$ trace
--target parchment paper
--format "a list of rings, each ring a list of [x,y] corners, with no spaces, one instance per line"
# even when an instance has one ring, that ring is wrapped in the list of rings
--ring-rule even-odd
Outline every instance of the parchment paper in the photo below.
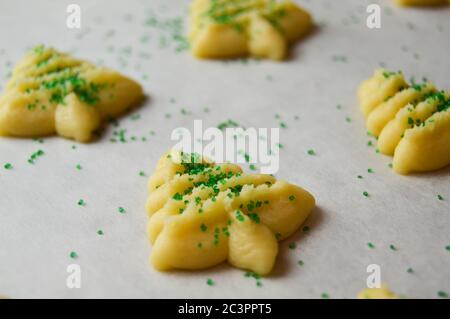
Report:
[[[249,60],[227,62],[195,60],[188,51],[177,52],[180,43],[172,38],[179,33],[176,17],[186,25],[188,1],[174,0],[76,1],[82,8],[82,29],[74,30],[66,28],[66,6],[75,1],[0,1],[0,79],[3,88],[12,68],[28,48],[43,43],[119,70],[141,82],[149,98],[140,108],[120,119],[117,127],[110,124],[98,140],[90,144],[80,144],[57,137],[41,140],[0,138],[0,294],[14,298],[37,297],[89,298],[93,297],[180,298],[319,298],[325,293],[331,298],[354,298],[366,285],[368,264],[380,264],[382,279],[395,292],[408,297],[437,298],[440,291],[450,293],[450,219],[450,170],[406,177],[397,175],[388,166],[392,159],[376,153],[374,146],[368,146],[369,138],[355,98],[357,86],[381,65],[420,79],[425,76],[443,89],[449,89],[450,9],[405,9],[396,7],[391,1],[328,0],[298,1],[313,14],[318,27],[314,34],[294,47],[290,59],[283,63]],[[225,264],[205,271],[158,273],[147,263],[151,247],[146,238],[146,183],[159,158],[172,144],[170,134],[175,127],[191,127],[194,119],[203,119],[204,125],[214,127],[229,118],[246,127],[278,127],[282,121],[288,126],[281,130],[281,166],[277,177],[300,185],[316,195],[318,206],[309,222],[310,232],[300,232],[282,244],[274,273],[262,280],[263,286],[258,288],[254,279],[245,277],[243,272]],[[366,27],[366,5],[377,2],[382,8],[382,28],[374,31]],[[74,263],[81,265],[83,286],[79,289],[66,288],[67,266]],[[30,165],[26,160],[40,148],[46,153]],[[119,130],[125,130],[126,143],[111,141]],[[84,208],[76,204],[81,198],[87,203]],[[75,260],[68,256],[73,250],[79,255]],[[211,287],[205,283],[209,277],[216,283]],[[292,241],[298,245],[294,250],[287,247]],[[7,163],[14,165],[10,171],[2,167]],[[309,148],[315,150],[316,156],[307,155]],[[121,206],[126,212],[118,213]]]

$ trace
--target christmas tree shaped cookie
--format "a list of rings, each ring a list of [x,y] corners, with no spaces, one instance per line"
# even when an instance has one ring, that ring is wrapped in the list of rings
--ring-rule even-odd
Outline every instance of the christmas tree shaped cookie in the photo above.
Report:
[[[150,240],[153,245],[150,259],[154,267],[159,270],[182,269],[203,269],[227,261],[233,266],[263,275],[269,274],[274,265],[278,251],[278,241],[289,237],[302,225],[315,206],[314,197],[302,188],[276,179],[269,175],[243,173],[239,166],[232,164],[215,164],[193,155],[173,151],[161,158],[154,173],[149,182],[149,197],[147,203],[147,210],[149,215],[148,232]]]
[[[437,90],[433,84],[429,82],[408,84],[401,72],[391,72],[387,70],[377,70],[373,77],[363,82],[358,91],[358,96],[362,111],[366,118],[367,131],[378,138],[378,148],[381,153],[394,157],[393,167],[396,172],[402,174],[435,170],[442,168],[450,164],[450,93]]]
[[[396,3],[402,6],[439,6],[446,5],[450,3],[450,1],[446,0],[395,0]]]
[[[281,60],[286,57],[289,45],[297,41],[312,29],[312,19],[309,13],[290,1],[258,0],[194,0],[190,14],[190,39],[192,52],[198,58],[216,58],[221,59],[251,56],[276,60]]]
[[[120,115],[140,101],[143,96],[142,88],[138,83],[110,69],[97,67],[88,62],[76,59],[67,54],[59,52],[52,48],[47,48],[41,45],[31,50],[15,68],[3,94],[0,98],[0,135],[22,137],[39,137],[55,134],[81,142],[87,142],[92,139],[93,132],[99,128],[103,121]]]

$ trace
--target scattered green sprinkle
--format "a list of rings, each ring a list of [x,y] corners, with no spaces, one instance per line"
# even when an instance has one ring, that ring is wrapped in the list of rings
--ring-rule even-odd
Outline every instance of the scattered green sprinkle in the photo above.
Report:
[[[374,173],[374,170],[372,168],[368,168],[367,172],[368,170],[368,173]]]
[[[127,211],[122,207],[119,207],[118,210],[119,213],[123,214]]]
[[[369,242],[368,244],[367,242],[367,246],[372,249],[376,247],[375,246],[373,243]]]
[[[443,291],[438,291],[437,295],[442,298],[448,298],[448,293],[447,293]]]
[[[214,286],[215,284],[215,282],[210,278],[208,278],[206,282],[208,286]]]
[[[366,191],[364,191],[363,194],[365,197],[369,197],[369,193]]]
[[[77,170],[81,170],[82,168],[83,167],[79,164],[77,164],[76,167]]]
[[[329,299],[330,298],[329,294],[324,292],[324,293],[321,294],[321,298],[324,299]]]
[[[296,248],[297,246],[298,245],[294,242],[292,242],[288,245],[289,249],[293,249],[292,250]]]
[[[200,226],[200,228],[202,232],[206,232],[208,229],[208,227],[204,224],[202,223]]]
[[[397,248],[392,244],[388,247],[393,251],[397,251]]]
[[[70,251],[70,255],[69,253],[70,258],[74,259],[78,258],[78,254],[74,251],[72,251],[71,253]]]
[[[413,268],[409,267],[407,270],[407,273],[411,273],[410,274],[414,273],[414,272]]]
[[[300,266],[303,266],[304,265],[304,261],[302,260],[300,260],[296,263]]]
[[[78,202],[78,205],[81,206],[86,206],[86,202],[82,199],[81,198]]]
[[[5,169],[7,170],[11,170],[13,167],[11,163],[6,163],[4,166]]]
[[[294,201],[295,200],[295,196],[293,195],[291,195],[288,197],[290,201]]]
[[[437,196],[438,200],[442,200],[440,201],[444,200],[444,197],[442,195],[438,194]]]
[[[316,156],[316,152],[312,149],[311,149],[307,151],[308,155],[314,156],[315,154]]]
[[[104,235],[104,234],[103,230],[98,230],[97,233],[99,235]]]

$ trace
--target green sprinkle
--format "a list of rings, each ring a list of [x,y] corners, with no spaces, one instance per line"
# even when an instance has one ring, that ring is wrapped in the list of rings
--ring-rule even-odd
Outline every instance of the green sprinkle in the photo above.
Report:
[[[175,200],[180,201],[183,199],[183,195],[182,195],[177,192],[172,198]]]
[[[102,230],[98,230],[97,233],[99,235],[104,235],[104,232]]]
[[[263,285],[261,281],[257,280],[256,282],[256,286],[258,287],[262,287]]]
[[[359,179],[363,179],[363,176],[359,175],[356,177]]]
[[[82,199],[81,198],[78,202],[78,205],[81,206],[86,206],[86,202]]]
[[[309,226],[304,226],[302,230],[304,232],[309,232],[310,228]]]
[[[442,298],[448,298],[448,294],[446,292],[442,291],[438,291],[437,295]]]
[[[206,232],[208,228],[205,224],[202,223],[200,226],[200,228],[202,232]]]
[[[324,293],[321,294],[321,298],[324,299],[329,299],[330,298],[329,294],[324,292]]]
[[[365,197],[369,197],[369,193],[366,191],[364,191],[363,194]]]
[[[12,164],[8,163],[7,162],[4,166],[5,169],[7,170],[11,170],[13,168]]]
[[[78,258],[78,254],[74,251],[73,251],[71,252],[70,253],[70,258],[74,259]]]
[[[397,251],[397,248],[392,244],[388,247],[393,251]]]
[[[244,277],[251,278],[255,278],[253,279],[260,280],[261,278],[261,276],[257,273],[250,271],[248,271],[244,273]]]
[[[144,171],[140,171],[139,174],[139,176],[143,177],[147,176],[146,175]]]
[[[367,242],[367,246],[372,249],[376,247],[375,246],[373,243],[369,242],[368,244]]]
[[[207,281],[206,280],[208,286],[214,286],[215,284],[215,282],[210,278],[208,278]]]
[[[248,215],[250,219],[256,223],[257,224],[261,223],[260,222],[260,218],[259,215],[255,213],[252,213]]]
[[[123,214],[127,211],[122,207],[119,207],[118,210],[119,213]]]
[[[413,268],[409,267],[407,270],[407,273],[411,273],[410,274],[414,273],[414,272]]]
[[[303,266],[304,265],[304,261],[302,260],[300,260],[296,263],[300,266]]]
[[[241,222],[244,222],[245,221],[245,217],[243,216],[241,211],[239,210],[237,210],[236,213],[236,219]]]
[[[295,200],[295,196],[293,195],[291,195],[288,197],[290,201],[291,201]]]
[[[351,123],[351,118],[350,117],[346,117],[346,119],[345,119],[347,123]]]
[[[437,196],[438,200],[442,200],[440,201],[444,200],[444,197],[442,195],[438,194]]]
[[[254,164],[250,164],[249,166],[250,170],[254,171],[258,169],[257,168]]]
[[[289,249],[293,249],[292,250],[296,248],[297,246],[298,245],[294,242],[292,242],[288,245]]]
[[[81,170],[82,168],[83,167],[79,164],[77,164],[76,167],[77,170]]]
[[[282,236],[281,233],[277,232],[275,235],[275,238],[278,240],[280,240]]]
[[[369,172],[367,173],[374,173],[374,170],[371,168],[370,167],[367,171]]]
[[[312,149],[311,149],[307,151],[308,154],[312,156],[316,155],[316,152]]]
[[[203,246],[203,244],[201,242],[197,244],[197,248],[201,249]]]
[[[287,126],[284,122],[280,122],[280,127],[283,128],[287,128]]]
[[[450,251],[450,245],[449,245],[445,247],[446,249],[446,250]]]

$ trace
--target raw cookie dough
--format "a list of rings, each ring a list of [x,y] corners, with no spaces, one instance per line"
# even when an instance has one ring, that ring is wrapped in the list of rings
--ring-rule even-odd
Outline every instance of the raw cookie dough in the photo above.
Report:
[[[393,156],[393,169],[400,174],[429,171],[442,168],[450,164],[450,93],[443,91],[438,91],[432,83],[428,82],[418,84],[414,83],[410,85],[406,82],[402,72],[392,72],[382,69],[376,71],[373,77],[363,82],[358,91],[358,97],[362,112],[365,116],[368,132],[378,138],[378,148],[381,153]]]
[[[395,0],[396,3],[403,6],[435,6],[446,5],[450,3],[448,0]]]
[[[156,269],[162,271],[173,269],[203,269],[227,261],[235,267],[249,270],[264,276],[270,273],[274,265],[278,251],[278,241],[289,237],[302,225],[315,206],[315,199],[311,194],[299,187],[276,179],[269,175],[243,173],[239,166],[232,164],[214,164],[197,156],[171,151],[168,155],[164,155],[158,162],[155,172],[149,182],[149,196],[146,207],[149,215],[148,232],[150,241],[153,245],[150,260]]]
[[[381,285],[381,287],[379,288],[367,288],[361,291],[358,295],[358,299],[400,299],[400,297],[389,289],[386,285]]]
[[[194,0],[190,10],[190,41],[193,54],[199,58],[216,58],[221,59],[241,57],[250,55],[255,57],[281,60],[285,58],[287,54],[288,46],[307,34],[312,29],[313,23],[310,14],[291,1],[257,0]]]
[[[39,137],[55,134],[81,142],[88,142],[92,137],[94,131],[100,127],[102,121],[119,115],[140,101],[143,96],[142,88],[138,83],[110,69],[97,67],[88,62],[76,59],[67,54],[40,45],[31,50],[15,68],[3,94],[0,98],[0,135],[22,137]]]

